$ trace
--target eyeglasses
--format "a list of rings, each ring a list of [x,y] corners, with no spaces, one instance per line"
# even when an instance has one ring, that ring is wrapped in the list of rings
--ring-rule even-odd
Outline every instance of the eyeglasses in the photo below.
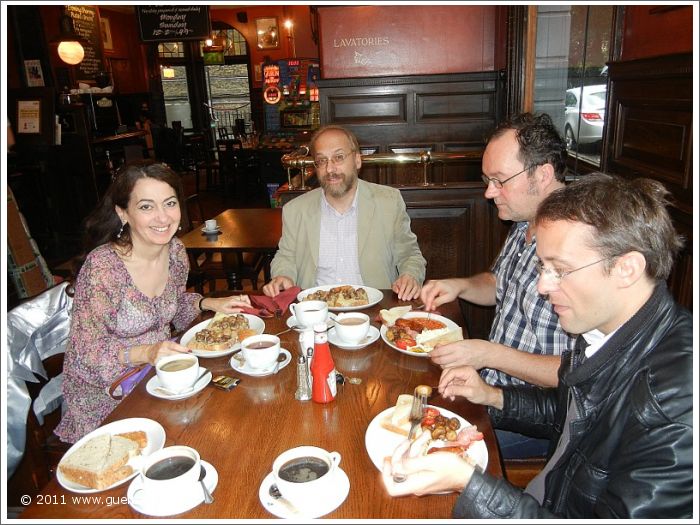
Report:
[[[330,159],[325,157],[321,157],[315,158],[313,163],[316,168],[326,168],[330,160],[333,165],[339,165],[345,162],[346,158],[348,158],[355,150],[351,150],[349,153],[339,152],[332,155]]]
[[[521,174],[538,165],[535,164],[528,167],[506,179],[501,181],[501,180],[494,178],[487,177],[484,173],[481,177],[487,187],[492,182],[497,189],[502,189],[504,184]]]
[[[543,261],[538,261],[536,265],[537,270],[541,278],[550,278],[555,284],[559,285],[564,277],[580,270],[587,268],[604,261],[609,260],[609,258],[603,258],[575,269],[562,272],[552,268],[545,267]]]

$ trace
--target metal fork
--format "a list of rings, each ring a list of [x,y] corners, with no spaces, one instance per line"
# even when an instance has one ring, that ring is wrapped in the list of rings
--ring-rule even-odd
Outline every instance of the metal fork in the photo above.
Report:
[[[427,403],[428,398],[432,392],[432,387],[425,385],[419,385],[414,390],[414,394],[411,408],[409,418],[411,425],[408,436],[408,439],[412,441],[416,437],[416,433],[420,426]],[[396,483],[400,483],[405,481],[407,477],[404,472],[394,473],[393,480]]]

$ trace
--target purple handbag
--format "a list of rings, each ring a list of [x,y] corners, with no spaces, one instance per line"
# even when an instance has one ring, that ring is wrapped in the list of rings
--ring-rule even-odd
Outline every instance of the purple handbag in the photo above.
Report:
[[[131,392],[142,379],[150,372],[154,365],[146,364],[139,367],[129,369],[112,383],[109,389],[109,395],[116,400],[120,400]]]

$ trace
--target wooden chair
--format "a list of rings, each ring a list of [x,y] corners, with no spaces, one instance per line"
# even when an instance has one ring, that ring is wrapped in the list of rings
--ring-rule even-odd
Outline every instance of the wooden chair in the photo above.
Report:
[[[532,457],[534,458],[511,459],[503,459],[503,466],[506,479],[515,486],[525,489],[528,484],[545,466],[547,459],[543,457]]]

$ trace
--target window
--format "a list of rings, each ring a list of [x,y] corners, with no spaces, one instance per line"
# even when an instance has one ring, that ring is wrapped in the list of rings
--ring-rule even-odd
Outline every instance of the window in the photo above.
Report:
[[[192,128],[192,121],[190,99],[188,90],[187,73],[187,68],[184,66],[168,66],[168,68],[161,69],[161,79],[163,90],[167,124],[171,128],[173,121],[180,121],[183,128]],[[175,75],[172,78],[164,76],[165,69],[171,69]]]
[[[607,63],[612,57],[612,48],[614,5],[570,5],[566,6],[540,5],[537,9],[537,25],[533,103],[533,111],[549,113],[555,124],[566,139],[569,155],[600,167],[600,159],[607,93]]]

